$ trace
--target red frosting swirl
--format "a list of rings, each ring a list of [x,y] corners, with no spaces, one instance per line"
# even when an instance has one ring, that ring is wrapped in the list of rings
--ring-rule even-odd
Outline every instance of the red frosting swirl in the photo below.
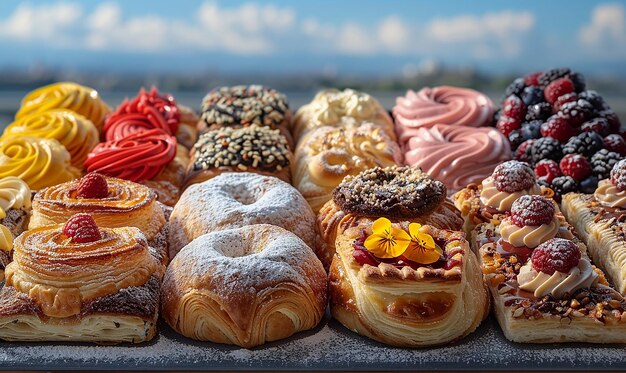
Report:
[[[85,166],[88,172],[98,172],[105,175],[137,182],[154,178],[175,157],[177,144],[176,138],[158,129],[153,129],[134,133],[120,139],[101,143],[92,150],[85,162]]]

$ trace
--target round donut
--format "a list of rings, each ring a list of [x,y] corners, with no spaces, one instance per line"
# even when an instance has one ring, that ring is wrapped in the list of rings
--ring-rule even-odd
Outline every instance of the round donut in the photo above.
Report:
[[[289,184],[275,177],[246,172],[234,172],[221,174],[210,180],[190,186],[182,195],[175,207],[170,218],[170,256],[174,256],[186,245],[197,237],[210,232],[256,224],[273,224],[294,233],[317,253],[317,236],[315,232],[315,215],[302,195]]]
[[[225,230],[202,235],[183,248],[167,268],[162,289],[162,310],[164,319],[178,333],[197,340],[238,345],[247,348],[288,337],[297,332],[314,328],[319,322],[325,313],[327,292],[326,274],[321,263],[303,241],[292,233],[274,225],[260,224]]]

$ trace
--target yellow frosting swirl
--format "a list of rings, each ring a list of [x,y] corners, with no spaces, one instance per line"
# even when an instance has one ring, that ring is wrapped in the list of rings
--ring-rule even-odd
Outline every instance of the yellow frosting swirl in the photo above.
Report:
[[[611,207],[626,208],[626,191],[621,191],[610,182],[610,179],[606,179],[600,181],[596,190],[594,194],[595,199],[601,204],[605,206]]]
[[[10,209],[31,208],[31,200],[32,196],[31,191],[27,184],[20,178],[13,176],[8,176],[0,179],[0,219],[6,218],[6,212]]]
[[[26,182],[32,190],[38,190],[48,186],[71,180],[79,176],[80,171],[71,165],[69,152],[55,139],[44,139],[29,137],[13,137],[0,141],[0,177],[17,176]]]
[[[56,139],[68,150],[71,156],[72,165],[78,168],[82,168],[88,154],[99,142],[99,134],[97,129],[91,121],[83,116],[72,111],[63,109],[55,109],[44,112],[39,112],[29,115],[21,117],[6,128],[1,140],[11,137],[20,136],[28,136],[32,137]]]
[[[521,289],[526,291],[533,292],[536,297],[542,297],[549,294],[557,299],[561,299],[565,293],[571,294],[578,289],[587,288],[597,285],[599,277],[589,261],[585,259],[581,259],[576,267],[573,267],[568,273],[564,273],[556,271],[551,275],[541,272],[537,272],[532,266],[532,262],[530,261],[520,269],[517,279]]]
[[[111,110],[99,96],[98,92],[94,89],[70,82],[59,82],[39,88],[27,94],[22,101],[21,107],[16,114],[16,120],[33,113],[44,112],[52,109],[63,108],[68,109],[86,117],[99,129],[102,128],[106,116]]]
[[[512,222],[510,218],[505,218],[501,223],[499,227],[499,232],[503,240],[516,247],[523,247],[534,248],[546,241],[555,237],[559,231],[560,227],[560,223],[558,217],[555,215],[550,223],[537,226],[531,226],[519,227]]]
[[[4,225],[0,225],[0,251],[10,252],[12,250],[13,244],[13,236],[9,229],[5,226]],[[3,279],[1,278],[0,278],[1,281]]]
[[[523,195],[541,195],[541,188],[536,182],[531,188],[511,193],[500,191],[496,188],[493,177],[490,176],[482,181],[482,190],[480,194],[480,200],[485,205],[496,209],[501,212],[508,211],[511,209],[513,202]]]

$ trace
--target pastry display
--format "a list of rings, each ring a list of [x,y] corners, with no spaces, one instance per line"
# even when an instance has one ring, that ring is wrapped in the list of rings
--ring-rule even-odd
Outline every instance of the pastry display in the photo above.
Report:
[[[252,124],[252,125],[240,128],[227,127],[202,134],[192,150],[190,163],[187,174],[186,185],[203,182],[225,172],[250,172],[277,177],[286,182],[291,183],[290,164],[292,160],[292,155],[285,137],[277,130]]]
[[[96,90],[70,82],[59,82],[39,88],[27,94],[23,99],[20,108],[16,114],[16,120],[33,113],[40,113],[54,109],[68,109],[89,119],[98,129],[102,128],[106,116],[111,110],[101,98]]]
[[[89,214],[100,227],[112,228],[135,227],[141,230],[150,245],[157,253],[160,261],[167,262],[167,227],[163,211],[156,199],[156,194],[152,189],[140,184],[116,178],[102,176],[96,173],[90,173],[80,179],[52,186],[41,190],[35,194],[32,204],[32,214],[29,225],[29,229],[37,228],[66,222],[73,214],[82,213]]]
[[[354,227],[367,227],[372,224],[374,217],[381,216],[388,218],[395,223],[405,221],[431,225],[441,229],[460,230],[463,224],[463,220],[451,201],[447,199],[445,184],[433,179],[417,168],[404,166],[383,168],[378,167],[366,170],[354,176],[347,176],[332,193],[332,199],[323,206],[318,215],[318,228],[326,246],[327,255],[332,258],[335,252],[335,241],[346,229]]]
[[[315,327],[323,317],[326,308],[327,278],[322,265],[308,246],[294,234],[276,226],[261,224],[224,230],[202,235],[183,248],[173,260],[167,269],[163,283],[162,311],[164,320],[178,333],[193,339],[236,345],[249,348],[288,337],[295,333]]]
[[[71,164],[81,170],[88,154],[99,142],[99,132],[93,123],[88,119],[72,111],[63,109],[52,109],[44,112],[39,112],[21,117],[6,128],[0,140],[1,141],[7,138],[25,136],[37,138],[46,138],[58,140],[67,150],[70,154],[71,158]]]
[[[291,133],[291,113],[287,99],[285,95],[273,89],[259,85],[223,87],[212,90],[202,99],[202,108],[201,119],[198,123],[198,128],[201,133],[227,128],[240,128],[255,125],[279,130],[289,144],[293,145],[293,139]]]
[[[56,139],[48,139],[20,136],[7,138],[0,140],[0,177],[15,176],[25,181],[31,189],[35,191],[45,187],[74,179],[80,175],[80,170],[71,165],[71,155]]]
[[[399,143],[403,146],[412,138],[417,135],[417,129],[424,127],[429,128],[437,124],[476,127],[491,125],[495,109],[494,103],[484,94],[471,89],[447,86],[426,87],[416,92],[412,90],[407,91],[406,95],[397,98],[393,111]]]
[[[295,160],[292,165],[293,184],[305,197],[316,213],[331,197],[332,190],[348,175],[355,175],[362,171],[376,166],[385,167],[399,165],[403,162],[400,149],[393,139],[389,137],[382,127],[369,122],[362,122],[359,126],[335,127],[328,126],[316,128],[301,139],[295,151]]]
[[[293,133],[298,144],[306,133],[316,128],[326,126],[345,128],[354,124],[358,125],[364,121],[372,122],[381,127],[390,138],[395,141],[395,133],[392,120],[387,111],[376,99],[366,93],[350,89],[346,89],[342,91],[335,89],[328,89],[319,92],[311,102],[301,107],[295,115]]]
[[[530,163],[534,168],[540,183],[553,189],[557,199],[569,192],[593,193],[597,186],[599,180],[606,178],[611,168],[606,165],[615,159],[619,160],[626,156],[626,143],[619,133],[621,124],[617,115],[598,92],[587,89],[583,75],[568,68],[557,68],[541,72],[535,72],[515,80],[507,87],[501,109],[496,113],[497,128],[508,138],[515,153],[515,159]]]
[[[279,226],[295,234],[317,253],[318,249],[317,237],[315,229],[315,215],[301,194],[292,186],[277,178],[245,172],[238,173],[225,173],[205,182],[192,185],[184,192],[172,212],[169,222],[170,257],[174,257],[183,247],[196,238],[207,233],[256,224],[270,224]]]
[[[13,176],[9,176],[0,179],[0,283],[4,278],[4,270],[6,266],[12,259],[12,249],[13,239],[27,229],[31,210],[31,191],[27,184],[22,180]]]
[[[6,285],[0,290],[0,339],[11,341],[75,341],[109,343],[131,342],[136,343],[148,341],[155,336],[159,301],[159,282],[164,270],[157,259],[151,255],[145,236],[135,227],[111,228],[98,227],[88,214],[75,214],[64,224],[54,225],[28,230],[14,240],[14,259],[5,270]]]
[[[4,225],[0,223],[0,283],[4,282],[4,272],[7,265],[12,261],[12,257],[13,243],[14,237],[10,230]]]
[[[456,126],[436,124],[430,127],[421,127],[413,131],[413,135],[406,143],[404,149],[405,163],[412,166],[418,166],[431,176],[444,182],[450,193],[458,191],[471,183],[479,182],[491,174],[496,166],[500,163],[511,159],[511,152],[508,142],[505,137],[493,128],[475,128],[467,126]]]

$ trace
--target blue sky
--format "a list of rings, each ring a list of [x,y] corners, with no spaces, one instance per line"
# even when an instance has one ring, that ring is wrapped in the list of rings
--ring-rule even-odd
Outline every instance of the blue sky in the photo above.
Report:
[[[590,74],[626,74],[626,1],[620,1],[380,1],[285,1],[209,1],[154,1],[144,0],[122,1],[33,1],[1,0],[0,18],[0,67],[22,67],[47,66],[77,70],[142,71],[186,71],[191,72],[212,70],[234,72],[323,72],[347,74],[410,74],[434,61],[453,66],[476,66],[483,70],[522,72],[554,66],[572,66]]]

